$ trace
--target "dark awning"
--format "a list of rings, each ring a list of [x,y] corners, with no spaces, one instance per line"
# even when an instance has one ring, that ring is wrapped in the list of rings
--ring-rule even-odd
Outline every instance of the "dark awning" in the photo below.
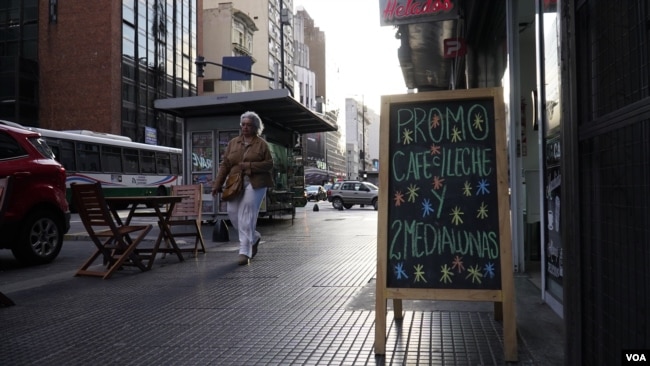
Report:
[[[154,101],[154,108],[184,118],[212,116],[239,115],[247,111],[254,111],[261,117],[264,123],[268,123],[294,131],[301,134],[308,133],[336,131],[338,127],[335,121],[327,121],[314,112],[310,110],[291,97],[287,89],[275,89],[271,90],[199,96],[180,98],[160,99]]]

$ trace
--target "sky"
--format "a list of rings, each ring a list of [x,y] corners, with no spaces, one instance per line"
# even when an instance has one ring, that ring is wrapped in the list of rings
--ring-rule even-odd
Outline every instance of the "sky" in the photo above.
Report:
[[[365,104],[379,113],[381,95],[398,94],[406,94],[406,88],[397,57],[397,50],[399,46],[399,40],[395,39],[395,30],[393,26],[379,26],[379,0],[294,0],[294,12],[302,5],[318,28],[325,33],[327,60],[327,88],[328,110],[335,106],[343,109],[345,98],[363,99]]]

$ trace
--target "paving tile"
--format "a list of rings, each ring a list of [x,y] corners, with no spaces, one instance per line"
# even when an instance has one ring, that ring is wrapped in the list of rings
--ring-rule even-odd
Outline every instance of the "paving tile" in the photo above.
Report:
[[[204,226],[208,252],[181,262],[173,255],[157,261],[153,269],[144,273],[124,271],[107,280],[71,277],[78,263],[72,260],[73,252],[62,252],[68,267],[58,265],[56,274],[47,274],[36,268],[31,273],[41,280],[28,279],[30,269],[13,269],[0,275],[0,288],[8,288],[16,306],[0,309],[0,365],[90,365],[492,365],[503,365],[502,324],[493,320],[492,304],[419,301],[404,302],[404,319],[396,321],[391,310],[387,315],[386,355],[378,356],[374,354],[375,322],[374,285],[376,261],[376,211],[369,209],[338,211],[322,206],[320,211],[299,210],[292,225],[290,219],[262,220],[259,228],[263,235],[259,253],[249,266],[236,266],[237,242],[211,243],[211,228]],[[522,364],[545,365],[536,361],[524,341],[517,346]],[[91,245],[80,238],[74,245]]]

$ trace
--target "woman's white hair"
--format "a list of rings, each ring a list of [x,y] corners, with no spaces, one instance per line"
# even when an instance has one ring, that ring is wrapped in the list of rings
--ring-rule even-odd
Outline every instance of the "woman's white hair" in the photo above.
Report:
[[[264,126],[261,119],[257,113],[250,111],[246,111],[248,112],[243,113],[240,118],[240,125],[243,120],[244,119],[248,119],[252,122],[255,127],[255,131],[258,136],[260,136],[261,135],[264,128]]]

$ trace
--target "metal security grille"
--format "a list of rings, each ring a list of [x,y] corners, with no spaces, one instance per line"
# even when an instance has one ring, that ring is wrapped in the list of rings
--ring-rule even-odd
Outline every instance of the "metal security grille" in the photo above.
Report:
[[[642,0],[621,2],[615,1],[597,1],[591,0],[583,4],[577,11],[577,25],[576,34],[579,52],[576,56],[579,60],[578,76],[581,86],[589,87],[581,90],[583,101],[588,110],[582,110],[586,113],[580,120],[581,125],[603,122],[599,120],[611,113],[615,113],[648,97],[648,3]]]
[[[650,117],[649,77],[648,6],[647,1],[592,1],[576,1],[576,45],[579,140],[579,170],[573,179],[579,179],[580,195],[580,282],[581,302],[579,317],[582,325],[581,344],[582,363],[586,365],[606,365],[619,364],[622,349],[650,348]]]

